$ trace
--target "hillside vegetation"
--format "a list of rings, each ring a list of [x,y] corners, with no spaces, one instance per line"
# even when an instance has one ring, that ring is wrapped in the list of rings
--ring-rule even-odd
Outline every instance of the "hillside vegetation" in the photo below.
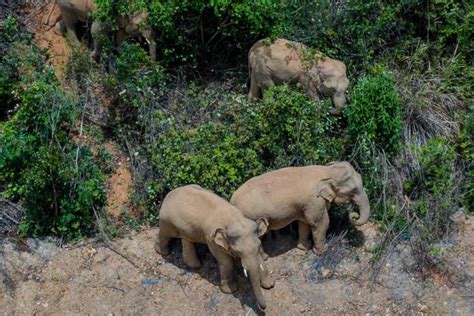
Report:
[[[24,206],[26,213],[19,227],[18,236],[56,235],[73,240],[97,233],[103,217],[107,191],[105,181],[111,169],[111,153],[100,146],[107,138],[116,141],[130,157],[134,184],[132,200],[143,211],[140,218],[127,219],[135,225],[157,224],[159,206],[166,193],[180,185],[197,183],[227,198],[238,186],[251,177],[276,168],[326,163],[337,160],[349,160],[362,176],[371,201],[372,218],[387,234],[387,241],[408,237],[418,242],[421,260],[429,263],[437,251],[431,245],[451,231],[450,216],[460,210],[466,213],[474,210],[474,59],[474,9],[468,1],[380,1],[372,0],[338,1],[200,0],[194,1],[96,0],[99,9],[95,18],[104,19],[141,10],[150,12],[149,22],[158,32],[158,62],[151,62],[145,43],[130,40],[116,50],[104,39],[104,51],[99,62],[91,61],[86,47],[74,49],[63,78],[59,80],[47,64],[48,54],[37,47],[18,15],[5,16],[0,34],[0,190],[2,197]],[[330,114],[330,101],[311,102],[297,87],[279,86],[271,89],[260,102],[247,102],[247,51],[256,40],[267,37],[297,40],[347,64],[350,83],[349,102],[341,117]],[[347,208],[334,211],[336,218],[346,218]],[[113,235],[118,230],[107,224],[106,233]],[[106,107],[107,116],[97,114]]]

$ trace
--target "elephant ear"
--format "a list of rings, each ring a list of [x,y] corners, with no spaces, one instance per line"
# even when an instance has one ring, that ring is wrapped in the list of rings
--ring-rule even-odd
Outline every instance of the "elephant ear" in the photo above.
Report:
[[[332,202],[336,196],[336,193],[333,185],[333,181],[330,179],[324,179],[326,180],[322,180],[318,188],[318,196],[322,197],[329,202]]]
[[[268,229],[269,223],[267,218],[263,217],[262,217],[258,219],[257,218],[256,222],[258,226],[257,234],[259,238],[260,237],[266,233]]]
[[[133,24],[138,25],[145,21],[148,17],[149,15],[147,11],[137,11],[139,12],[135,12],[131,17],[131,20]]]
[[[219,246],[223,248],[224,250],[229,251],[229,242],[227,238],[225,229],[223,228],[217,228],[213,233],[211,237],[214,242]]]

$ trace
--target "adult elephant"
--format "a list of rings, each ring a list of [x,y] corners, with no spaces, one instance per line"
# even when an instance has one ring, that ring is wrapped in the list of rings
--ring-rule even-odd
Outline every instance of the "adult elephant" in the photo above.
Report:
[[[289,167],[269,172],[250,179],[237,189],[231,198],[230,202],[242,211],[247,218],[252,219],[265,218],[269,223],[268,229],[273,230],[280,229],[294,221],[299,221],[299,233],[298,248],[307,250],[311,249],[310,234],[312,234],[315,252],[322,252],[324,248],[325,238],[329,223],[328,209],[332,203],[338,204],[353,203],[359,207],[359,214],[355,213],[349,214],[351,222],[357,225],[365,224],[368,220],[370,212],[369,200],[364,190],[361,175],[354,170],[349,162],[338,162],[322,166],[316,165],[301,167]]]
[[[265,40],[260,40],[253,45],[250,50],[248,56],[250,82],[249,100],[253,100],[263,95],[266,89],[273,86],[285,83],[294,84],[301,84],[307,95],[314,100],[318,100],[322,97],[331,97],[334,105],[334,112],[339,113],[346,104],[346,98],[345,93],[348,87],[349,83],[346,73],[346,65],[340,61],[322,55],[318,52],[314,53],[306,46],[300,43],[283,39],[278,39],[272,42]]]
[[[98,60],[100,53],[100,37],[108,34],[112,28],[107,23],[92,19],[92,14],[98,9],[92,0],[56,0],[61,12],[62,19],[56,23],[54,30],[58,35],[64,35],[68,34],[74,44],[78,44],[77,25],[78,22],[91,22],[91,33],[93,40],[93,51],[90,56]],[[115,43],[118,48],[128,36],[135,37],[141,35],[147,41],[151,58],[156,61],[156,52],[157,48],[156,41],[156,34],[152,27],[143,27],[148,17],[148,13],[144,11],[138,11],[128,16],[118,16],[116,19],[117,32],[115,34]]]
[[[238,287],[232,276],[234,258],[240,258],[245,275],[248,275],[260,309],[266,309],[266,302],[260,287],[269,288],[274,287],[274,282],[270,275],[260,254],[261,244],[259,237],[265,233],[268,223],[264,218],[253,221],[245,217],[239,209],[215,194],[196,185],[188,185],[175,189],[167,194],[162,204],[160,212],[160,228],[155,245],[155,250],[165,256],[170,253],[169,243],[172,238],[180,238],[183,246],[183,260],[190,267],[197,268],[201,266],[201,262],[197,256],[194,243],[206,243],[217,261],[221,279],[221,290],[226,293],[234,292]]]

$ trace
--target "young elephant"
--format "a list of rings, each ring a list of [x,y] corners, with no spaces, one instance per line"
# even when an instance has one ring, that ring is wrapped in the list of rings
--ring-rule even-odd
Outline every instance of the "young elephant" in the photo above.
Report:
[[[308,250],[312,247],[309,238],[311,232],[314,242],[314,252],[320,252],[324,250],[325,237],[329,224],[328,210],[331,203],[339,204],[352,202],[358,206],[360,215],[356,213],[350,213],[350,219],[356,225],[361,225],[366,223],[369,217],[370,209],[368,198],[364,190],[361,177],[348,162],[339,162],[321,166],[317,165],[302,167],[291,167],[269,172],[251,179],[238,188],[231,198],[231,203],[238,207],[246,217],[251,219],[266,218],[269,223],[269,229],[274,230],[282,228],[295,220],[299,221],[299,233],[298,248]]]
[[[95,3],[91,0],[56,0],[61,12],[62,19],[56,23],[54,30],[58,35],[64,35],[67,33],[75,44],[79,44],[76,27],[77,22],[91,22],[91,33],[93,40],[93,51],[90,56],[98,60],[100,52],[100,42],[99,37],[107,35],[111,29],[111,26],[99,21],[92,21],[91,14],[97,10]],[[121,16],[117,17],[116,22],[118,30],[115,35],[116,44],[118,48],[128,36],[136,36],[141,34],[145,39],[149,46],[150,55],[155,61],[157,48],[155,39],[156,35],[152,28],[146,27],[142,29],[140,26],[148,17],[148,12],[137,12],[129,16]]]
[[[189,185],[172,190],[164,199],[160,212],[160,229],[155,245],[155,250],[163,256],[169,255],[169,242],[171,238],[182,238],[183,260],[189,266],[195,268],[200,267],[201,263],[197,256],[195,247],[193,243],[206,243],[218,263],[221,281],[221,290],[226,293],[234,292],[237,288],[236,283],[232,280],[233,258],[240,257],[245,275],[249,275],[251,284],[260,307],[265,310],[266,304],[260,286],[267,288],[273,287],[274,283],[259,252],[261,245],[259,237],[266,232],[268,223],[265,219],[259,219],[255,222],[244,217],[240,210],[215,194],[196,185]]]
[[[251,48],[248,55],[249,73],[251,82],[248,96],[251,101],[261,96],[269,87],[285,83],[294,84],[300,83],[309,97],[315,100],[325,96],[332,98],[335,113],[340,112],[346,103],[345,93],[348,87],[349,83],[346,73],[346,66],[340,61],[325,57],[318,53],[311,53],[308,47],[300,43],[286,40],[287,39],[278,39],[270,43],[265,40],[261,40],[255,43]]]

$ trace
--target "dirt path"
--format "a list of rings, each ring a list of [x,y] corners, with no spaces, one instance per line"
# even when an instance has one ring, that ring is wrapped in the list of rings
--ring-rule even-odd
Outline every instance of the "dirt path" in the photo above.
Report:
[[[239,290],[233,295],[222,293],[218,286],[218,273],[215,261],[205,246],[199,247],[198,251],[204,263],[202,268],[194,270],[184,267],[180,253],[181,246],[175,242],[172,256],[165,260],[154,252],[153,243],[158,229],[148,229],[129,237],[116,240],[112,248],[89,244],[73,248],[58,248],[50,241],[29,240],[30,251],[23,251],[13,243],[6,243],[1,254],[4,260],[3,293],[0,297],[0,311],[6,313],[50,315],[75,314],[205,315],[255,315],[256,304],[249,284],[237,266],[234,273],[239,283]],[[447,248],[445,259],[472,281],[456,285],[448,285],[435,278],[424,281],[407,271],[411,258],[408,246],[400,245],[383,264],[376,282],[370,281],[370,253],[361,248],[350,248],[341,235],[330,240],[329,255],[321,257],[295,249],[296,237],[286,232],[272,241],[271,237],[263,243],[270,255],[268,265],[276,281],[275,288],[264,291],[268,302],[267,315],[331,314],[376,314],[413,313],[468,315],[474,311],[472,291],[474,273],[472,255],[474,217],[470,217],[457,237],[455,243],[443,245]]]
[[[27,23],[28,28],[35,34],[35,41],[40,48],[45,49],[49,52],[50,57],[48,61],[55,68],[55,72],[58,78],[63,78],[64,71],[67,63],[70,57],[70,50],[66,42],[65,38],[54,33],[53,28],[60,17],[60,12],[56,4],[55,6],[53,1],[50,3],[35,7],[27,8],[29,17],[29,23]]]

